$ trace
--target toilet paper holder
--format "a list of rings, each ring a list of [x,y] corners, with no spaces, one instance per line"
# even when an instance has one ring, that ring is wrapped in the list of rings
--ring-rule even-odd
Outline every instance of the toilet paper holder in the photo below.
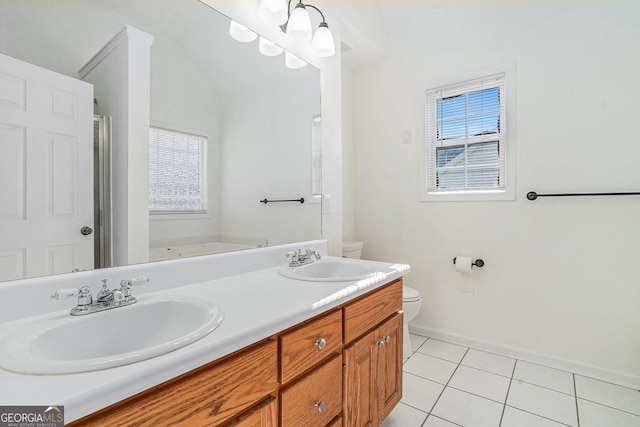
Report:
[[[481,259],[477,259],[473,261],[471,265],[480,268],[484,266],[485,264],[483,260]],[[455,266],[457,257],[454,257],[453,259],[453,263]]]

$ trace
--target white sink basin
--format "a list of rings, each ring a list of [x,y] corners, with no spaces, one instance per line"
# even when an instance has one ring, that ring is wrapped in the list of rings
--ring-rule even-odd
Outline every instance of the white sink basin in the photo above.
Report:
[[[297,267],[284,266],[278,271],[283,276],[295,279],[309,281],[355,281],[374,276],[379,270],[358,260],[343,258],[341,259],[322,259],[309,264]]]
[[[82,316],[72,316],[67,313],[48,317],[23,327],[7,338],[0,346],[0,367],[15,372],[31,374],[61,374],[92,371],[134,363],[164,354],[193,343],[210,333],[222,323],[223,316],[218,307],[200,299],[180,296],[143,296],[133,305]]]

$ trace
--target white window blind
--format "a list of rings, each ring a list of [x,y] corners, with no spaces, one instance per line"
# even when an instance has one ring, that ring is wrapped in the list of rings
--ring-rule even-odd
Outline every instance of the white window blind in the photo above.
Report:
[[[501,74],[454,85],[426,91],[427,193],[434,193],[502,191],[506,189],[506,152],[507,148],[506,133],[506,95],[505,74]]]
[[[320,196],[322,193],[322,146],[321,142],[322,126],[322,121],[321,116],[314,116],[312,119],[312,196]]]
[[[151,213],[202,213],[206,211],[205,168],[206,137],[151,127],[149,133],[149,169],[150,173],[149,186],[149,209]]]

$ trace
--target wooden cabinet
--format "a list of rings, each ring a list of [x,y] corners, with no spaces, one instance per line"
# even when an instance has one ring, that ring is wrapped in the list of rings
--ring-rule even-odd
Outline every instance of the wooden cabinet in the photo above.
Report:
[[[145,391],[72,423],[71,427],[102,426],[156,426],[161,425],[184,426],[259,427],[327,427],[378,426],[400,400],[402,391],[402,280],[398,279],[361,297],[279,333],[268,339]]]
[[[281,392],[281,427],[318,427],[325,426],[335,418],[342,411],[342,358],[338,355],[303,377]]]
[[[278,427],[278,412],[276,399],[274,397],[270,397],[263,402],[257,405],[245,414],[244,414],[229,422],[224,424],[222,427]]]
[[[328,425],[342,410],[342,363],[341,352],[343,347],[342,336],[343,327],[342,310],[338,309],[319,316],[279,335],[281,372],[281,385],[288,385],[280,392],[281,410],[281,427],[319,427]]]
[[[373,329],[382,322],[394,314],[402,310],[402,280],[396,280],[389,285],[364,296],[351,303],[345,305],[343,309],[344,323],[344,343],[349,343],[363,334]]]
[[[384,323],[377,329],[367,334],[348,347],[344,351],[344,384],[343,399],[344,405],[343,414],[345,427],[379,426],[399,401],[402,395],[402,314],[398,313]]]
[[[376,336],[375,332],[370,332],[343,351],[344,368],[343,413],[345,427],[372,427],[378,425],[376,393],[377,361],[377,355]]]
[[[378,427],[399,401],[402,395],[402,327],[403,315],[399,312],[402,305],[402,282],[398,281],[387,287],[349,305],[344,307],[345,327],[345,337],[354,337],[367,328],[363,323],[376,328],[367,332],[344,349],[344,363],[343,418],[345,427]],[[385,320],[381,323],[370,323],[372,318]],[[365,307],[372,307],[368,312]]]
[[[378,359],[377,379],[376,383],[378,387],[378,409],[380,423],[385,419],[401,399],[402,395],[402,373],[403,337],[402,333],[403,329],[403,314],[399,313],[381,325],[377,332]]]
[[[226,358],[219,362],[215,362],[190,372],[81,419],[70,425],[74,427],[84,426],[158,426],[162,425],[183,426],[205,425],[212,426],[220,424],[258,403],[277,390],[277,356],[276,341],[268,340]]]
[[[281,357],[281,373],[280,380],[283,385],[303,373],[324,359],[336,354],[342,349],[342,313],[340,309],[327,314],[319,316],[307,322],[300,326],[281,334],[279,338]]]

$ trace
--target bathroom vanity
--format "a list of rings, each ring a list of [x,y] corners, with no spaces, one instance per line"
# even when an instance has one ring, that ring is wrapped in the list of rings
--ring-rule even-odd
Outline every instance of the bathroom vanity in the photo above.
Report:
[[[409,270],[409,266],[369,261],[354,261],[375,269],[376,273],[356,281],[304,281],[282,276],[279,271],[286,262],[286,247],[273,247],[234,255],[146,264],[144,273],[151,279],[147,290],[138,294],[139,303],[159,295],[179,295],[210,300],[224,312],[224,320],[219,327],[202,339],[169,353],[135,363],[108,369],[59,375],[24,375],[0,369],[0,404],[19,405],[64,405],[65,419],[71,426],[136,425],[304,426],[379,425],[402,397],[402,278]],[[195,266],[223,276],[176,287],[169,283],[182,272],[193,270]],[[0,342],[12,331],[34,320],[27,318],[0,323]],[[239,259],[253,266],[254,271],[237,272]],[[129,307],[112,310],[114,314]],[[48,283],[49,291],[57,285]],[[326,254],[326,246],[319,250]]]
[[[249,347],[148,390],[75,422],[70,426],[139,425],[179,425],[292,426],[365,425],[378,426],[400,399],[402,387],[402,279],[398,279],[363,296],[285,330]]]

